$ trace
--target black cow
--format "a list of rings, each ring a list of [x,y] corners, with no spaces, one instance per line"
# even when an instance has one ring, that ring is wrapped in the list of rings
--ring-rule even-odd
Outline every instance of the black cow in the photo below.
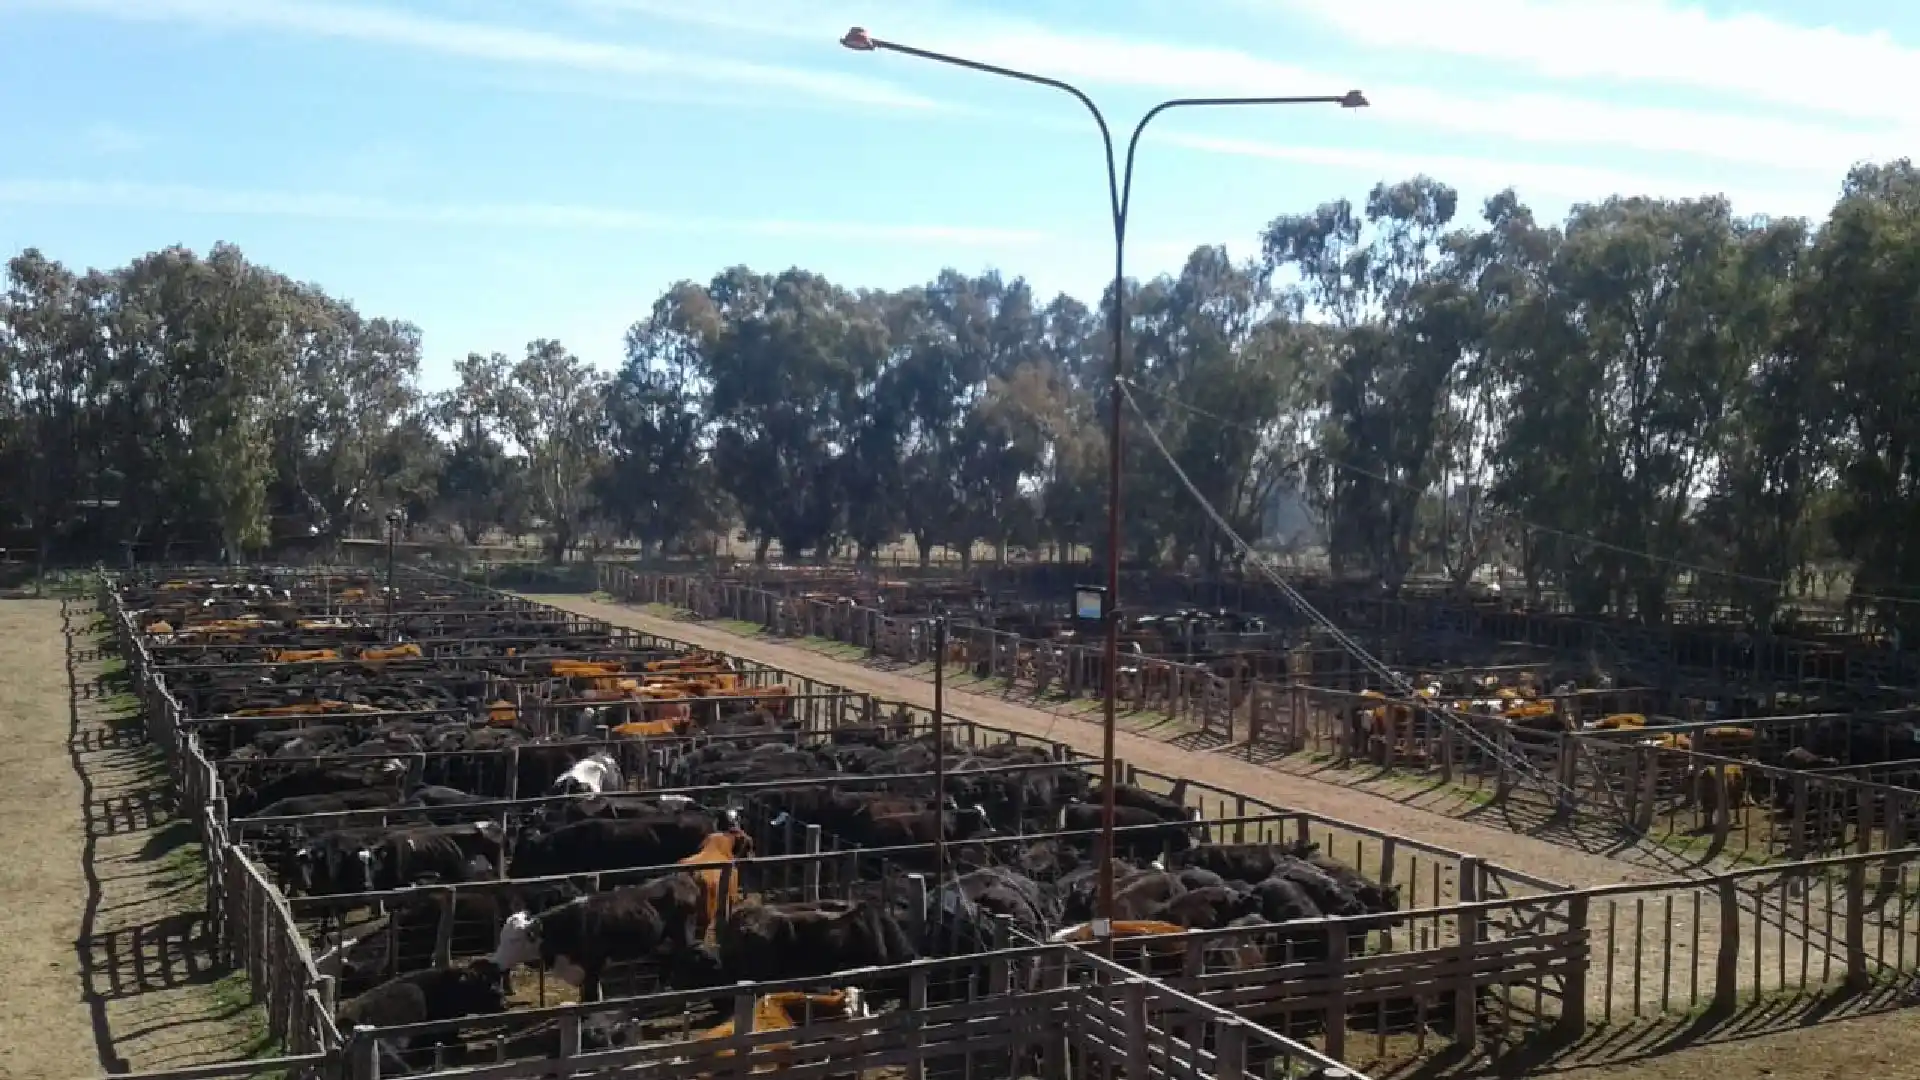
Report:
[[[495,1015],[506,1011],[498,970],[483,960],[467,966],[425,969],[396,977],[338,1005],[335,1022],[344,1034],[360,1026],[383,1027],[448,1020],[475,1015]],[[447,1032],[423,1037],[420,1044],[424,1047],[453,1044],[459,1040],[458,1032]]]
[[[251,745],[265,755],[276,757],[320,756],[335,752],[349,743],[350,735],[347,726],[335,724],[315,724],[302,728],[261,731],[252,738]]]
[[[676,795],[660,796],[624,793],[582,796],[550,804],[543,809],[542,820],[556,827],[596,818],[632,819],[680,813],[703,812],[690,797]]]
[[[326,895],[372,891],[374,875],[369,846],[378,842],[382,834],[379,830],[347,829],[323,833],[289,850],[280,875],[289,894]]]
[[[1311,844],[1232,844],[1199,846],[1185,853],[1178,860],[1182,865],[1210,872],[1227,881],[1258,882],[1270,877],[1283,861],[1307,857],[1316,847]]]
[[[1276,923],[1296,920],[1320,918],[1324,914],[1308,893],[1298,884],[1293,881],[1277,877],[1269,877],[1252,886],[1251,894],[1259,904],[1259,912],[1263,918]]]
[[[665,919],[649,898],[650,883],[588,895],[534,915],[518,911],[507,918],[491,961],[501,972],[535,962],[552,969],[558,978],[579,988],[582,1001],[598,999],[601,976],[608,962],[645,959],[657,953],[668,938]]]
[[[947,841],[963,841],[992,831],[985,811],[976,806],[948,811],[936,811],[929,809],[861,816],[845,830],[850,840],[862,847],[889,847],[934,844],[943,830]]]
[[[1367,878],[1354,868],[1311,847],[1304,857],[1306,862],[1333,880],[1354,896],[1368,914],[1384,914],[1399,910],[1399,885],[1383,886]]]
[[[544,835],[533,835],[522,838],[513,854],[514,876],[529,877],[598,872],[602,870],[671,864],[694,853],[717,827],[713,817],[696,812],[623,818],[593,818],[569,824]]]
[[[397,796],[407,772],[406,764],[397,758],[364,765],[302,768],[250,790],[238,790],[231,797],[229,809],[234,816],[250,816],[259,808],[289,798],[375,788],[390,790]]]
[[[1038,884],[1008,867],[982,867],[960,875],[935,898],[933,916],[928,920],[926,950],[931,955],[949,955],[981,951],[1001,945],[994,934],[992,919],[997,916],[1010,921],[1014,930],[1034,939],[1043,938],[1054,919],[1052,900]]]
[[[1131,806],[1115,805],[1114,824],[1116,831],[1115,846],[1118,853],[1143,858],[1151,858],[1166,852],[1182,852],[1192,847],[1194,824],[1189,821],[1169,821],[1153,811]],[[1096,804],[1068,804],[1062,810],[1062,823],[1064,831],[1091,834],[1103,828],[1105,808]],[[1090,843],[1093,838],[1090,834],[1086,839]]]
[[[353,790],[285,798],[266,805],[248,816],[261,818],[290,817],[343,813],[351,811],[386,808],[396,804],[398,792],[377,788],[364,788]]]
[[[1219,873],[1199,867],[1189,866],[1181,868],[1177,873],[1177,878],[1188,891],[1219,886],[1224,887],[1228,885],[1227,880]]]
[[[498,824],[490,821],[462,825],[411,827],[389,831],[369,848],[376,889],[396,889],[429,882],[456,882],[470,880],[477,870],[482,880],[492,878],[499,859],[503,858],[504,836]]]
[[[859,902],[850,905],[827,901],[819,904],[744,905],[730,914],[718,936],[723,970],[734,980],[770,980],[814,977],[862,967],[898,965],[918,959],[917,950],[892,913],[877,903]]]
[[[660,916],[663,928],[663,948],[676,955],[697,946],[705,929],[706,909],[706,892],[692,873],[674,873],[651,879],[637,886],[639,896],[646,900]]]
[[[1173,798],[1157,794],[1133,784],[1119,783],[1114,786],[1114,800],[1117,806],[1125,806],[1148,811],[1167,821],[1196,821],[1200,819],[1200,811],[1186,806]],[[1101,805],[1105,788],[1097,785],[1089,793],[1087,801],[1093,805]]]
[[[434,964],[446,897],[422,897],[396,906],[384,923],[360,926],[333,946],[321,949],[316,942],[315,968],[318,974],[336,977],[341,998],[351,997],[395,974]],[[501,921],[500,904],[495,896],[466,892],[455,896],[451,937],[447,941],[451,954],[485,954],[493,949],[496,930]]]
[[[1261,899],[1222,885],[1184,891],[1169,901],[1150,916],[1155,919],[1173,923],[1192,929],[1214,929],[1222,927],[1234,920],[1260,911]]]

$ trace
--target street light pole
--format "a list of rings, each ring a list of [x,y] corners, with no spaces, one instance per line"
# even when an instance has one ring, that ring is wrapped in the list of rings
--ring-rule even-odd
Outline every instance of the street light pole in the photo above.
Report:
[[[1176,98],[1154,105],[1137,122],[1128,141],[1123,168],[1117,168],[1111,130],[1101,110],[1086,93],[1066,81],[875,38],[857,26],[841,37],[842,47],[861,52],[887,51],[1058,89],[1076,98],[1092,116],[1103,139],[1114,244],[1114,271],[1110,302],[1111,377],[1106,573],[1106,610],[1104,614],[1104,681],[1102,707],[1102,824],[1099,851],[1099,918],[1094,921],[1094,937],[1110,939],[1114,899],[1114,843],[1118,644],[1121,616],[1117,595],[1122,542],[1121,521],[1124,342],[1126,325],[1124,252],[1135,156],[1142,133],[1157,116],[1171,109],[1206,106],[1248,106],[1330,104],[1346,108],[1365,108],[1369,103],[1360,91],[1321,96]]]
[[[396,599],[396,548],[401,516],[400,511],[396,509],[388,511],[385,517],[388,528],[387,545],[387,581],[386,585],[387,617],[387,642],[390,646],[395,643]]]
[[[944,675],[944,659],[947,647],[948,623],[945,611],[937,611],[933,624],[934,668],[932,725],[934,741],[934,769],[936,780],[936,803],[939,826],[935,833],[935,895],[943,905],[947,863],[946,836],[946,786]]]

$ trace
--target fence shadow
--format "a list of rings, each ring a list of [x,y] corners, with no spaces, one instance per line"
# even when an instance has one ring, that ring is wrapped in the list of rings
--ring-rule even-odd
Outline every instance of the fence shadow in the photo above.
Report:
[[[1379,1080],[1463,1080],[1467,1077],[1532,1077],[1585,1068],[1626,1068],[1689,1049],[1709,1047],[1804,1029],[1836,1021],[1880,1015],[1912,1006],[1914,998],[1899,988],[1880,988],[1863,994],[1840,990],[1826,993],[1774,994],[1745,1000],[1731,1010],[1702,1009],[1692,1013],[1656,1015],[1626,1023],[1592,1023],[1584,1034],[1572,1038],[1548,1028],[1511,1041],[1491,1040],[1470,1051],[1451,1048],[1422,1060],[1369,1068],[1369,1074]]]
[[[69,599],[63,606],[69,690],[69,756],[82,793],[80,809],[85,825],[82,863],[87,895],[74,950],[100,1068],[110,1074],[141,1068],[167,1068],[255,1053],[246,1017],[248,998],[222,983],[231,973],[219,966],[204,906],[204,864],[192,823],[175,816],[164,763],[151,745],[118,648],[90,604]]]

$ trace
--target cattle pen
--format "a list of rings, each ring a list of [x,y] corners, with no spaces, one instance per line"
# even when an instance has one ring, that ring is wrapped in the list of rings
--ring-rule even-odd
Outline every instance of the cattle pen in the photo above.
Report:
[[[982,724],[947,720],[960,765],[941,792],[923,768],[697,782],[700,764],[761,752],[771,760],[891,760],[929,737],[926,711],[419,572],[404,573],[392,609],[363,572],[264,570],[102,581],[100,596],[135,678],[150,737],[165,750],[181,811],[196,821],[208,855],[207,899],[228,961],[245,970],[294,1071],[316,1076],[705,1075],[766,1069],[827,1075],[899,1068],[914,1076],[1356,1076],[1358,1063],[1403,1064],[1446,1044],[1474,1048],[1797,989],[1891,985],[1920,965],[1920,937],[1903,816],[1885,811],[1885,791],[1850,799],[1889,821],[1851,854],[1825,856],[1809,841],[1759,865],[1665,885],[1575,890],[1476,857],[1122,764],[1129,786],[1185,809],[1180,820],[1122,828],[1145,864],[1229,860],[1248,850],[1316,850],[1398,897],[1390,909],[1196,928],[1143,917],[1108,959],[1076,937],[1069,918],[1021,922],[939,876],[927,843],[886,844],[795,811],[811,789],[957,801],[955,785],[1003,828],[948,842],[993,867],[1047,844],[1065,860],[1021,875],[1068,896],[1090,835],[1041,816],[1071,813],[1071,799],[994,802],[983,793],[1028,792],[1036,776],[1081,791],[1093,781],[1086,759],[1063,745]],[[523,972],[506,1011],[356,1027],[342,1022],[348,941],[385,935],[382,978],[468,965],[501,949],[501,918],[511,910],[608,894],[687,872],[680,857],[598,870],[521,875],[504,849],[481,876],[314,893],[292,887],[288,852],[316,835],[429,828],[540,836],[630,798],[733,815],[754,853],[707,863],[720,918],[765,905],[896,912],[916,946],[947,932],[946,954],[688,985],[650,959],[614,971],[599,1001],[548,998],[548,971]],[[406,800],[264,817],[259,793],[287,776],[392,761],[394,794],[458,785],[470,799],[439,803]],[[1574,778],[1567,759],[1614,761],[1610,789],[1666,798],[1699,764],[1632,765],[1686,750],[1636,746],[1604,733],[1572,733],[1531,754]],[[1182,693],[1179,709],[1211,728],[1251,723],[1252,695],[1168,668],[1165,678],[1121,671],[1140,695]],[[1287,721],[1360,755],[1380,752],[1346,711],[1303,709]],[[927,649],[913,620],[863,616],[868,648]],[[549,793],[579,762],[604,756],[619,772],[617,787]],[[1019,647],[962,646],[1010,679],[1040,677]],[[1433,741],[1425,761],[1500,780],[1460,734],[1452,758]],[[427,739],[478,732],[508,743],[442,746]],[[1514,797],[1551,790],[1511,766]],[[1571,812],[1592,814],[1606,795],[1590,786]],[[959,936],[953,911],[973,913]]]

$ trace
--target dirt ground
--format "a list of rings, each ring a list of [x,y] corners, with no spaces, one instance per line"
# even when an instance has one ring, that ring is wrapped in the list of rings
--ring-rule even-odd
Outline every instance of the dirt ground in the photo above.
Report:
[[[1911,1009],[1904,1009],[1877,1015],[1724,1040],[1601,1065],[1554,1069],[1533,1074],[1568,1080],[1742,1080],[1773,1077],[1783,1080],[1912,1080],[1920,1075],[1920,1028]]]
[[[0,995],[0,1077],[21,1080],[82,1074],[97,1070],[94,1039],[79,984],[79,966],[74,946],[87,905],[88,891],[81,860],[86,835],[79,812],[83,789],[68,754],[69,708],[59,600],[0,600],[0,738],[7,744],[0,761],[0,890],[10,914],[5,934],[0,934],[0,969],[8,972],[6,992]]]
[[[9,974],[0,1001],[0,1080],[56,1080],[113,1071],[165,1069],[251,1056],[262,1051],[243,989],[211,968],[203,936],[201,864],[191,828],[170,818],[160,796],[163,775],[155,754],[144,744],[131,699],[120,693],[118,660],[99,656],[92,604],[43,600],[0,600],[0,823],[0,896],[11,915],[0,941],[0,968]]]
[[[1323,770],[1304,775],[1218,754],[1183,749],[1150,736],[1121,731],[1116,744],[1118,755],[1135,765],[1255,795],[1288,806],[1488,858],[1493,862],[1579,887],[1638,882],[1672,882],[1690,876],[1676,859],[1655,859],[1640,864],[1522,834],[1498,814],[1476,821],[1460,807],[1403,786],[1355,782],[1354,774]],[[1629,1045],[1605,1046],[1607,1038],[1589,1039],[1585,1049],[1605,1052],[1556,1056],[1555,1062],[1513,1075],[1559,1075],[1579,1080],[1626,1074],[1656,1080],[1731,1079],[1750,1076],[1838,1076],[1849,1070],[1871,1068],[1867,1075],[1920,1078],[1920,1032],[1909,1009],[1895,1013],[1767,1034],[1738,1022],[1716,1028],[1711,1045],[1682,1048],[1669,1041],[1649,1057],[1644,1026]],[[571,596],[547,595],[532,598],[574,612],[767,663],[801,674],[924,706],[931,705],[931,685],[911,675],[884,671],[784,642],[740,635],[713,626],[650,614],[634,607]],[[1028,707],[993,694],[950,689],[946,699],[953,715],[1054,739],[1096,753],[1101,735],[1093,719]],[[1615,934],[1623,957],[1629,948],[1649,958],[1671,951],[1684,957],[1675,967],[1712,960],[1684,956],[1693,949],[1661,932],[1666,920],[1651,910],[1622,918]],[[1718,916],[1709,905],[1698,917],[1704,941],[1716,940]],[[1616,969],[1616,992],[1621,1002],[1634,978],[1623,961]],[[1775,953],[1797,950],[1783,941],[1768,950],[1765,968],[1774,969]],[[1589,978],[1596,1006],[1607,979]],[[1588,1066],[1579,1062],[1598,1059],[1609,1064]],[[1769,1027],[1787,1026],[1777,1016]]]

